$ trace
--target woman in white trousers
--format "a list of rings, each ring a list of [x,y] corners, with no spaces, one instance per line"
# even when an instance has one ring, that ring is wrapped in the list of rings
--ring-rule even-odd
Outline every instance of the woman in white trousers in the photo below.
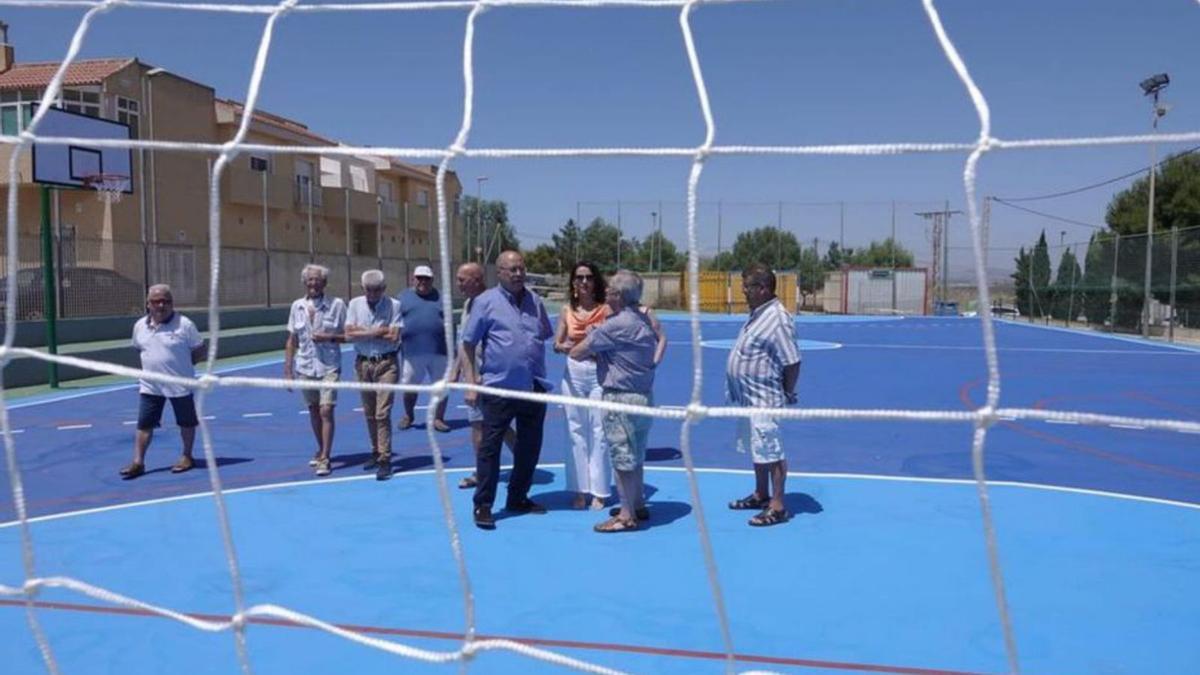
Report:
[[[589,507],[602,510],[611,494],[612,477],[610,460],[602,425],[603,411],[587,406],[567,406],[564,410],[571,447],[566,454],[566,485],[568,491],[575,493],[573,507],[580,509]],[[557,327],[554,346],[555,351],[565,354],[586,336],[591,327],[603,322],[609,313],[605,300],[605,283],[594,263],[582,262],[575,266],[570,276],[568,292],[569,302],[562,307]],[[599,401],[602,395],[596,372],[595,359],[579,360],[567,359],[562,385],[563,392],[569,396]]]

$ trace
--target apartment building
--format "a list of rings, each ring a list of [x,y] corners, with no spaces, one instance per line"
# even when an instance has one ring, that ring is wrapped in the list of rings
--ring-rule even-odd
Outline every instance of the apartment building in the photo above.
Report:
[[[360,270],[382,266],[399,289],[412,266],[438,263],[435,167],[365,156],[328,158],[309,152],[290,154],[242,153],[221,173],[221,303],[232,305],[282,304],[299,294],[298,268],[311,260],[331,267],[331,290],[343,296],[353,293]],[[180,305],[207,304],[209,280],[208,184],[215,156],[201,152],[133,150],[130,194],[111,207],[111,218],[104,218],[105,206],[90,190],[54,189],[51,194],[51,219],[59,268],[96,268],[115,272],[120,289],[159,282],[171,283]],[[66,110],[129,125],[132,138],[221,144],[234,137],[246,113],[242,103],[217,97],[213,88],[133,57],[79,60],[69,66],[58,105]],[[18,63],[4,24],[0,23],[0,130],[11,137],[25,129],[59,63]],[[40,187],[32,182],[31,154],[26,150],[18,163],[20,267],[39,266]],[[298,121],[264,111],[254,112],[246,142],[303,147],[333,147],[339,144]],[[97,292],[74,287],[60,270],[59,312],[65,317],[109,312],[91,296]],[[462,185],[451,171],[445,181],[451,242],[461,241],[461,222],[457,211]],[[0,145],[0,195],[6,196],[11,145]]]

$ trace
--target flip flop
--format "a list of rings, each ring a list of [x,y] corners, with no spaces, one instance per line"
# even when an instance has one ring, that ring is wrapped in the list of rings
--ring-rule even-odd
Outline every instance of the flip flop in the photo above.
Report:
[[[646,521],[650,519],[649,511],[647,507],[640,507],[635,509],[634,515],[638,521]],[[615,517],[619,516],[621,509],[620,507],[615,507],[609,510],[609,515]]]
[[[172,473],[182,473],[191,470],[195,465],[193,458],[188,456],[182,456],[170,469]]]

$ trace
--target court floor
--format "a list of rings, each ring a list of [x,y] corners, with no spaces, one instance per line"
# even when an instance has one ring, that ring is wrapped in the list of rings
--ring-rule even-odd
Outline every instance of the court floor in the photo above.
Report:
[[[691,433],[703,507],[709,522],[739,668],[801,672],[998,672],[1007,666],[987,569],[978,500],[970,474],[970,426],[961,423],[785,421],[790,462],[789,524],[757,530],[723,504],[750,491],[749,460],[732,449],[733,422],[708,418]],[[987,468],[1021,664],[1027,672],[1193,672],[1199,669],[1200,585],[1200,436],[1166,431],[1010,421],[995,426],[987,438]],[[313,444],[297,393],[218,388],[207,406],[249,604],[272,602],[377,637],[431,649],[453,650],[464,629],[462,592],[448,542],[424,426],[395,434],[397,477],[380,484],[359,469],[369,453],[356,395],[340,395],[333,476],[318,480],[306,464]],[[534,497],[551,508],[549,515],[501,518],[497,532],[480,532],[470,525],[470,494],[454,490],[453,501],[473,584],[480,634],[518,639],[614,669],[638,672],[721,672],[722,643],[680,455],[680,423],[655,420],[648,455],[651,526],[634,534],[592,534],[596,512],[571,510],[561,471],[566,426],[560,409],[551,407]],[[115,475],[130,453],[137,391],[121,385],[8,401],[40,576],[65,575],[180,611],[209,617],[231,613],[230,585],[206,472],[170,475],[179,440],[170,426],[159,432],[143,478],[127,483]],[[978,320],[889,318],[830,321],[802,318],[801,403],[813,407],[965,410],[982,402],[985,373]],[[1200,416],[1200,351],[1011,322],[997,325],[1004,405],[1193,420]],[[227,672],[237,667],[230,633],[208,634],[156,617],[130,613],[73,592],[45,591],[39,615],[64,672]],[[251,625],[247,635],[257,672],[326,672],[351,665],[355,672],[444,670],[458,666],[422,666],[299,626]],[[657,405],[685,405],[693,371],[688,323],[666,316],[671,345],[656,380]],[[38,671],[42,662],[20,606],[2,602],[0,658],[22,672]],[[738,320],[704,318],[704,402],[721,403],[723,366]],[[16,587],[24,577],[10,498],[0,508],[0,583]],[[464,416],[455,399],[448,416],[456,429],[439,437],[454,482],[472,463]],[[481,673],[556,670],[517,655],[487,652],[472,663]],[[278,360],[240,366],[237,374],[276,376]],[[552,354],[548,369],[560,375],[562,359]]]

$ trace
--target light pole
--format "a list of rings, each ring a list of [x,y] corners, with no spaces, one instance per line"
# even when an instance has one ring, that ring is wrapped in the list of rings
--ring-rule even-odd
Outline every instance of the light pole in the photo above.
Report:
[[[1149,180],[1147,232],[1144,287],[1144,293],[1142,313],[1142,337],[1149,337],[1153,237],[1154,233],[1155,181],[1157,169],[1157,143],[1151,141],[1151,162]],[[1167,113],[1167,106],[1159,104],[1159,93],[1168,86],[1170,81],[1167,73],[1160,73],[1141,81],[1140,86],[1146,96],[1152,96],[1152,135],[1157,135],[1158,119]]]
[[[648,261],[648,271],[653,271],[656,269],[654,265],[655,255],[654,251],[656,246],[660,246],[662,242],[654,242],[652,238],[652,242],[650,253],[650,258]],[[651,227],[652,237],[657,227],[657,218],[658,214],[655,210],[650,212],[651,218]]]
[[[476,226],[476,251],[482,251],[484,242],[482,212],[482,184],[488,180],[489,176],[481,176],[477,178]],[[468,237],[468,250],[470,245]],[[482,264],[482,258],[478,261]]]

